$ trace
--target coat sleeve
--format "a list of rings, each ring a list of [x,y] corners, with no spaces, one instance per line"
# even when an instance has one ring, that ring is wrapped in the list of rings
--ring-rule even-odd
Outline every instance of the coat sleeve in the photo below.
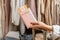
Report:
[[[53,25],[53,29],[52,36],[53,40],[54,40],[59,37],[60,37],[60,26],[58,25]]]

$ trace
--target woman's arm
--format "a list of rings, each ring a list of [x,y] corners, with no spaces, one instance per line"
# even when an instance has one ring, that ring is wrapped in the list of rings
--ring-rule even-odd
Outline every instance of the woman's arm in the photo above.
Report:
[[[47,24],[43,25],[42,29],[44,29],[48,31],[53,31],[53,27],[49,25],[45,25]]]
[[[52,31],[53,35],[52,33],[52,37],[54,40],[59,37],[60,37],[60,26],[58,25],[56,25],[50,26],[42,22],[37,23],[39,22],[32,22],[31,25],[32,23],[31,28],[40,29],[38,28],[43,29],[48,31]]]
[[[46,23],[40,22],[32,22],[31,25],[32,23],[31,28],[33,28],[38,29],[36,28],[40,29],[38,28],[43,29],[49,31],[53,31],[53,27],[45,24]]]

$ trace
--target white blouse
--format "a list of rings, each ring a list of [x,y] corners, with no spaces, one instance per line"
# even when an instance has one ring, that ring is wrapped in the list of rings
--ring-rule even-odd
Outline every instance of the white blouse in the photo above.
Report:
[[[53,29],[52,36],[53,40],[58,39],[56,38],[60,37],[60,26],[58,25],[53,25]]]

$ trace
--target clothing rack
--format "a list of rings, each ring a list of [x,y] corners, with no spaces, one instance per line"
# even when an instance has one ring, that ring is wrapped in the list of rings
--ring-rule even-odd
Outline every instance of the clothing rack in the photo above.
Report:
[[[31,9],[35,17],[40,23],[41,21],[47,24],[47,25],[51,25],[51,26],[56,24],[60,24],[59,22],[59,17],[60,15],[59,14],[60,14],[59,10],[60,10],[60,1],[59,0],[57,1],[57,0],[26,0],[26,1],[24,0],[24,2],[22,1],[21,2],[23,2],[22,4],[23,5],[23,4],[27,4]],[[12,27],[11,27],[12,22],[14,25],[17,22],[17,25],[16,25],[17,26],[17,25],[20,25],[19,27],[21,27],[22,24],[25,27],[25,25],[22,22],[20,22],[21,21],[21,18],[19,17],[19,14],[17,13],[17,10],[16,11],[17,7],[20,7],[21,4],[20,4],[16,6],[16,4],[18,4],[20,2],[20,0],[18,0],[19,2],[16,2],[17,0],[15,0],[15,10],[18,16],[16,16],[15,14],[13,18],[16,16],[17,17],[19,18],[14,20],[12,19],[12,16],[11,15],[12,15],[12,13],[14,13],[14,12],[12,12],[12,8],[11,5],[10,5],[11,1],[10,0],[0,0],[1,3],[1,9],[2,9],[2,19],[1,20],[2,20],[2,33],[3,33],[3,39],[8,32],[11,31]],[[46,34],[48,33],[45,30],[43,30],[43,34],[44,34],[44,40],[47,40]],[[35,36],[36,34],[35,34],[35,29],[32,29],[32,34],[34,34],[32,35],[33,36],[33,40],[35,40]],[[14,22],[11,21],[13,20]],[[18,22],[16,20],[18,20]],[[25,31],[25,29],[23,31]],[[21,24],[18,24],[21,23]],[[26,2],[24,3],[24,2]],[[19,30],[19,31],[21,31]],[[19,21],[20,20],[20,21]],[[15,22],[15,23],[14,22]]]

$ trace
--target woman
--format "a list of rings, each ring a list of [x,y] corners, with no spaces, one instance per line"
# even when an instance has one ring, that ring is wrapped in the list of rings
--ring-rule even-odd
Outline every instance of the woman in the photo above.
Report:
[[[52,31],[53,36],[52,34],[52,36],[53,40],[60,40],[60,26],[59,25],[55,25],[51,26],[44,24],[46,23],[40,22],[31,22],[32,26],[31,24],[31,28],[39,29],[43,29],[48,31]]]

